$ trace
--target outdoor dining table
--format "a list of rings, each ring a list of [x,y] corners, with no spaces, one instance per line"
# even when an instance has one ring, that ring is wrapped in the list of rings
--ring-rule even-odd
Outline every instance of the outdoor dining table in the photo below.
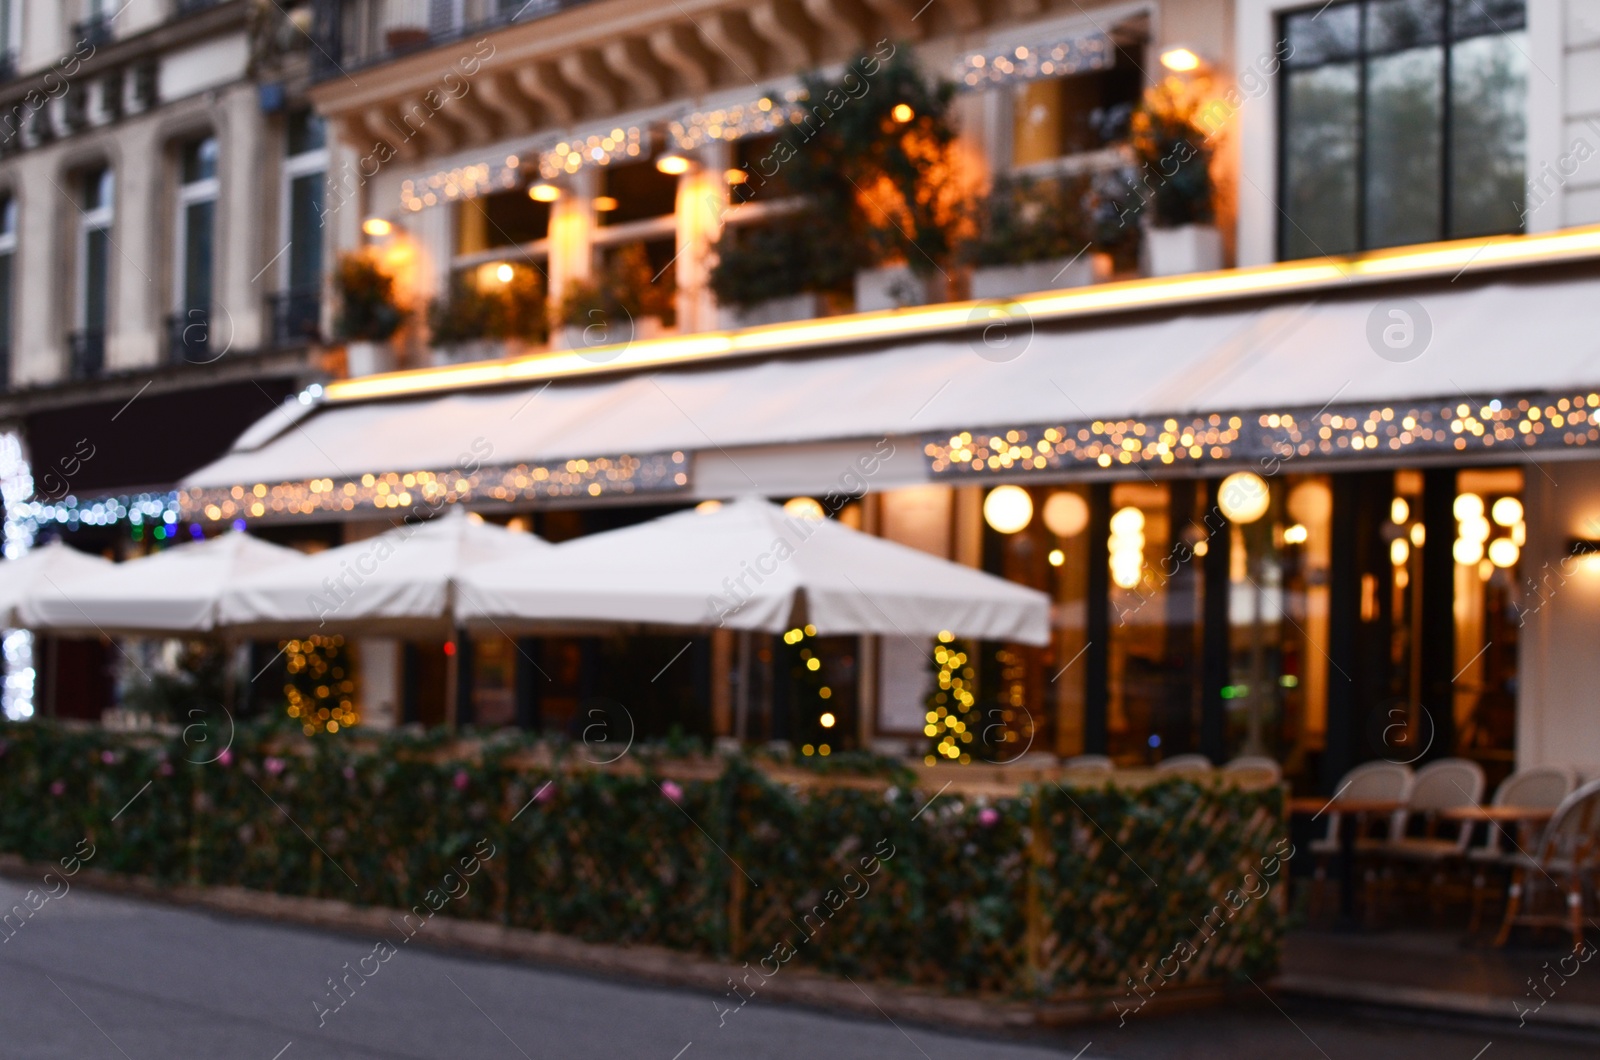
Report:
[[[1389,815],[1406,808],[1405,800],[1354,798],[1328,800],[1318,797],[1294,797],[1289,800],[1288,807],[1291,814],[1311,816],[1314,821],[1327,811],[1340,813],[1339,853],[1340,909],[1339,928],[1350,929],[1356,924],[1354,887],[1355,867],[1355,849],[1360,819],[1368,815]]]

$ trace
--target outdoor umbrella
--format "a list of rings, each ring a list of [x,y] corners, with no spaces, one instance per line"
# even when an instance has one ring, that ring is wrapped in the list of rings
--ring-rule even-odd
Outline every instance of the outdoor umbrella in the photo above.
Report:
[[[150,556],[112,565],[96,576],[57,585],[38,582],[20,604],[17,617],[21,625],[31,629],[63,632],[168,635],[179,636],[212,631],[217,623],[217,601],[226,586],[249,574],[293,564],[301,553],[256,539],[243,532],[231,532],[216,538],[175,546]]]
[[[447,634],[457,624],[458,582],[474,566],[496,561],[515,565],[553,550],[551,545],[536,536],[487,523],[457,508],[445,516],[422,523],[401,525],[382,534],[311,555],[285,568],[270,570],[235,582],[222,596],[219,623],[232,629],[307,633],[323,628],[377,635]]]
[[[797,518],[762,498],[748,497],[708,510],[688,510],[635,526],[579,538],[526,558],[474,568],[463,580],[461,616],[507,627],[578,622],[692,626],[779,632],[807,622],[821,635],[866,633],[930,638],[944,630],[967,637],[1047,644],[1049,637],[1049,599],[1044,593],[848,528],[836,521]]]
[[[101,557],[74,549],[57,539],[28,552],[18,559],[0,563],[0,628],[17,628],[25,625],[19,613],[19,606],[25,597],[68,585],[76,580],[95,576],[111,571],[113,564]]]

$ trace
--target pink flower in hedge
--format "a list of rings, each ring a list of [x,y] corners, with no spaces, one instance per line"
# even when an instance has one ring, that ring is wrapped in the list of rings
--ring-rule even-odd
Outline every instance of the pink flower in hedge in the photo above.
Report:
[[[346,765],[341,771],[346,780],[353,782],[356,778],[356,769],[351,765]]]
[[[681,802],[684,794],[683,789],[676,783],[670,780],[661,783],[661,789],[664,795],[671,801],[675,803]]]
[[[109,750],[105,750],[101,752],[100,759],[102,764],[109,765],[114,764],[116,760],[115,754]]]
[[[453,784],[457,790],[465,790],[468,786],[470,779],[468,774],[464,769],[456,772],[453,778]]]
[[[157,770],[158,774],[164,777],[172,775],[173,771],[173,766],[169,761],[163,760],[159,765]]]
[[[979,824],[985,828],[992,827],[998,823],[1000,819],[999,811],[991,807],[984,807],[978,812],[977,819]]]
[[[66,787],[64,781],[57,779],[51,783],[49,788],[50,792],[53,796],[59,796],[65,793]]]
[[[555,786],[553,781],[544,783],[535,794],[534,798],[536,802],[544,803],[549,801],[555,797]]]
[[[233,757],[230,749],[224,749],[217,760],[222,766],[227,767],[231,765]]]
[[[265,761],[265,769],[269,775],[276,776],[282,773],[286,767],[286,763],[283,759],[269,756]]]

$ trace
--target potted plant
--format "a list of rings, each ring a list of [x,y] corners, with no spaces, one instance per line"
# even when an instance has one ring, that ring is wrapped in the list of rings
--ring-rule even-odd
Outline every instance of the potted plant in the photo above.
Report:
[[[718,304],[721,325],[729,329],[815,318],[822,315],[831,296],[848,291],[855,277],[849,254],[834,254],[828,243],[829,226],[819,225],[809,209],[768,224],[727,227],[715,247],[717,258],[708,280]]]
[[[385,371],[393,367],[393,355],[388,343],[404,322],[406,315],[396,297],[394,280],[366,251],[353,251],[340,256],[335,278],[335,284],[340,308],[336,328],[336,335],[346,343],[347,373],[353,377]]]
[[[453,275],[448,296],[435,299],[429,307],[429,322],[435,363],[453,363],[491,358],[508,354],[511,343],[539,344],[548,338],[548,324],[543,286],[535,269],[503,263],[474,272]]]
[[[1084,285],[1109,277],[1112,267],[1110,255],[1088,249],[1095,243],[1093,188],[1088,177],[1065,177],[1048,180],[1001,177],[975,206],[975,235],[961,246],[960,258],[973,268],[969,292],[974,299],[1003,298],[1038,291]]]
[[[804,205],[782,238],[805,242],[806,276],[794,282],[802,291],[853,291],[858,311],[924,302],[944,292],[938,289],[953,262],[952,252],[961,212],[961,189],[952,178],[955,131],[949,112],[954,86],[947,82],[929,84],[902,49],[885,62],[869,55],[856,60],[857,79],[871,90],[846,96],[834,82],[808,77],[804,87],[806,116],[790,125],[784,141],[790,149],[782,170],[789,189]],[[737,250],[737,237],[726,234],[717,251]],[[762,251],[765,256],[778,244],[770,242]]]
[[[1196,122],[1197,101],[1178,78],[1150,88],[1132,119],[1132,147],[1139,166],[1138,181],[1147,208],[1144,245],[1145,269],[1150,275],[1161,276],[1219,269],[1223,264],[1221,235],[1214,223],[1214,186],[1210,175],[1211,149]]]
[[[582,350],[600,346],[624,345],[636,339],[650,339],[662,334],[674,310],[675,292],[671,284],[659,280],[642,242],[621,246],[602,269],[596,281],[580,281],[570,284],[561,303],[558,318],[562,326],[561,341],[562,348]]]

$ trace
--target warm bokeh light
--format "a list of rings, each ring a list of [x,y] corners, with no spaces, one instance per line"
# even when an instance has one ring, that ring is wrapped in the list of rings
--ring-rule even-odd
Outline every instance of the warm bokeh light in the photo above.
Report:
[[[748,175],[747,171],[741,168],[730,168],[725,171],[724,178],[726,183],[730,185],[739,185],[748,182]]]
[[[910,122],[916,115],[912,107],[905,103],[899,103],[894,106],[892,110],[892,116],[895,121],[902,124]]]
[[[1395,497],[1391,505],[1391,521],[1396,525],[1403,525],[1408,521],[1410,513],[1409,503],[1402,497]]]
[[[1053,493],[1046,501],[1042,511],[1042,518],[1047,528],[1058,537],[1070,538],[1083,531],[1087,524],[1089,516],[1087,503],[1080,495],[1067,491]]]
[[[1218,494],[1218,505],[1224,515],[1235,523],[1248,524],[1257,521],[1267,512],[1270,502],[1270,495],[1267,483],[1259,476],[1251,472],[1237,472],[1226,477],[1221,484]]]
[[[619,208],[619,203],[616,198],[611,196],[601,195],[594,198],[592,202],[593,208],[596,212],[611,212]]]
[[[392,233],[393,229],[392,223],[384,218],[376,217],[369,217],[362,223],[362,231],[370,237],[379,238],[386,237]]]
[[[1176,46],[1161,52],[1160,60],[1163,66],[1172,71],[1180,73],[1191,72],[1200,68],[1203,64],[1198,54],[1188,47]]]
[[[1483,518],[1485,507],[1481,497],[1472,493],[1463,493],[1456,498],[1453,505],[1453,514],[1458,521],[1464,521]]]
[[[561,191],[559,187],[547,182],[540,182],[529,187],[528,192],[529,197],[536,201],[549,203],[557,201],[561,196]]]
[[[657,169],[664,174],[676,176],[684,174],[690,170],[692,163],[686,156],[674,152],[665,154],[656,159],[655,165]]]
[[[1524,508],[1520,501],[1512,497],[1502,497],[1494,502],[1492,509],[1492,517],[1495,523],[1504,527],[1511,527],[1523,520]]]
[[[784,511],[792,517],[814,521],[819,521],[825,518],[825,512],[821,504],[813,498],[803,496],[790,499],[783,505]]]
[[[1520,549],[1516,543],[1508,538],[1500,538],[1492,542],[1488,548],[1488,558],[1496,566],[1502,568],[1509,568],[1515,566],[1520,556]]]
[[[984,517],[989,526],[998,532],[1008,534],[1019,532],[1030,523],[1033,513],[1033,502],[1028,493],[1021,488],[1013,485],[1003,485],[991,490],[985,499],[983,506]]]

